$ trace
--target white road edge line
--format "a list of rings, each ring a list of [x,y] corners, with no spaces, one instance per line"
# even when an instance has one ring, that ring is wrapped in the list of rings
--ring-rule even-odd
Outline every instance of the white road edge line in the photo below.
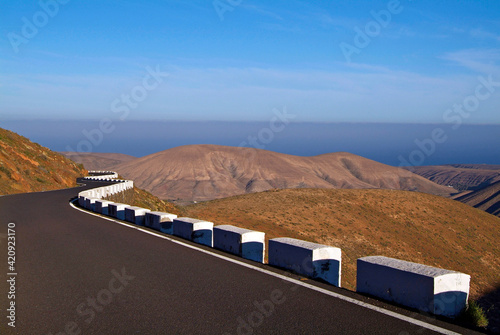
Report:
[[[126,227],[137,230],[181,245],[213,256],[269,275],[273,276],[292,283],[330,296],[374,311],[381,313],[406,322],[443,334],[450,335],[460,335],[460,334],[413,318],[376,306],[318,287],[274,272],[221,255],[171,238],[167,236],[150,231],[137,226],[116,220],[115,219],[99,215],[77,207],[70,201],[70,205],[74,208],[85,213],[99,217],[99,218],[114,222]]]

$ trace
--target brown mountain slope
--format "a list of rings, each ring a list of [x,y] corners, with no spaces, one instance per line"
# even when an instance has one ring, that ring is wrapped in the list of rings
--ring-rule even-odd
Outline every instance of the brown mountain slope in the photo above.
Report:
[[[434,182],[446,186],[451,185],[456,189],[461,191],[470,190],[476,190],[500,180],[500,166],[496,165],[468,164],[456,164],[454,165],[424,166],[407,168],[407,169]]]
[[[91,170],[112,170],[115,165],[126,162],[136,159],[136,157],[128,155],[117,153],[90,153],[68,152],[60,152],[64,155],[75,162],[82,164],[86,169]]]
[[[500,181],[498,181],[486,187],[459,197],[454,199],[480,209],[497,216],[500,216]]]
[[[21,136],[13,132],[0,128],[0,194],[4,195],[10,194],[51,190],[69,187],[76,186],[76,178],[86,175],[87,171],[83,167],[60,154],[52,151]]]
[[[471,297],[477,298],[495,287],[500,279],[500,219],[494,216],[456,201],[437,196],[416,192],[385,190],[305,189],[290,189],[249,194],[205,202],[185,207],[184,215],[211,221],[218,225],[229,224],[265,232],[266,238],[292,237],[342,248],[342,286],[351,289],[355,288],[356,259],[368,255],[382,255],[463,272],[471,275]]]
[[[114,169],[126,178],[131,179],[140,187],[147,190],[163,199],[207,200],[272,189],[295,188],[380,188],[414,190],[433,194],[448,195],[456,190],[433,183],[424,178],[404,170],[386,165],[348,153],[335,153],[309,157],[302,157],[249,148],[243,148],[209,145],[189,145],[163,151],[115,166]]]

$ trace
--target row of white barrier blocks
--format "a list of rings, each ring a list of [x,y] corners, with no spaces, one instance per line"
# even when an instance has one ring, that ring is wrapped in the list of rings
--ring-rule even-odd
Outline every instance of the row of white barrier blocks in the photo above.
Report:
[[[357,292],[371,295],[388,301],[435,314],[455,318],[466,306],[469,293],[470,275],[457,272],[381,256],[370,256],[357,259]],[[148,209],[99,199],[100,195],[107,192],[98,192],[94,189],[79,193],[79,202],[81,206],[96,212],[183,238],[204,245],[228,252],[264,264],[265,246],[265,233],[227,225],[214,226],[213,222],[184,217],[179,218],[173,214],[161,212],[153,212]],[[335,247],[289,238],[277,238],[269,240],[269,265],[289,270],[301,275],[324,281],[337,287],[341,287],[341,249]],[[119,192],[134,186],[132,182],[125,186],[113,189],[112,192]],[[111,186],[122,185],[122,182]]]
[[[114,184],[100,187],[80,192],[78,196],[79,196],[79,202],[80,206],[85,207],[85,204],[83,198],[104,198],[133,188],[133,181],[125,181],[109,180],[117,183]]]
[[[430,313],[451,317],[457,317],[467,305],[470,282],[470,276],[462,273],[386,257],[380,256],[369,256],[357,259],[357,292],[368,294],[379,298]]]
[[[91,177],[95,179],[113,179],[118,178],[118,174],[116,172],[112,171],[89,171],[89,174],[95,174],[97,175],[92,175],[87,177]]]

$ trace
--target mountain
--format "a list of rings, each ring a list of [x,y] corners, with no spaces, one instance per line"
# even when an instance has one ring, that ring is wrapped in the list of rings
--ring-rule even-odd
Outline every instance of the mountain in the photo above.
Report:
[[[58,153],[52,151],[38,144],[32,142],[28,139],[13,132],[0,128],[0,194],[4,195],[9,194],[51,190],[76,186],[76,178],[87,175],[87,172],[83,166],[76,163]]]
[[[140,187],[163,199],[190,201],[201,201],[273,189],[296,188],[377,188],[410,190],[446,196],[456,192],[453,188],[438,185],[406,170],[385,165],[353,154],[341,152],[309,157],[293,156],[259,149],[210,145],[189,145],[170,149],[113,166],[124,178],[132,179]]]
[[[117,153],[91,153],[69,152],[60,152],[64,155],[75,162],[82,164],[86,169],[91,170],[112,170],[115,165],[126,162],[136,159],[136,157],[128,155]]]
[[[325,189],[288,189],[249,194],[199,203],[184,207],[184,215],[213,222],[217,225],[229,224],[266,233],[266,238],[292,237],[342,248],[342,286],[351,289],[355,289],[356,259],[367,255],[382,255],[463,272],[471,275],[471,296],[475,299],[497,288],[500,270],[500,218],[453,200],[424,193],[393,190]]]
[[[471,192],[454,199],[485,211],[489,213],[500,217],[500,180],[492,184],[476,191]]]
[[[489,185],[497,181],[500,181],[500,165],[470,164],[454,164],[452,165],[424,166],[406,168],[409,170],[434,182],[446,186],[451,186],[460,191],[473,190],[477,190]]]

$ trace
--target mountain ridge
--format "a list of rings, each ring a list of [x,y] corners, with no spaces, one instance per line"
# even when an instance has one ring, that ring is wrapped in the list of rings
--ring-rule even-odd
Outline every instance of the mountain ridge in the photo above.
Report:
[[[329,153],[307,157],[284,154],[261,149],[211,145],[189,145],[172,148],[116,165],[113,168],[126,178],[133,179],[138,186],[164,199],[195,201],[203,201],[246,193],[259,192],[275,188],[279,189],[290,188],[381,188],[410,190],[447,196],[456,192],[452,188],[441,186],[406,170],[386,165],[346,152]]]
[[[446,165],[413,167],[408,169],[423,177],[442,185],[451,185],[464,192],[461,192],[451,197],[454,199],[485,211],[496,216],[500,216],[500,165],[472,164],[448,164]]]
[[[405,168],[438,184],[447,186],[450,185],[456,189],[462,191],[473,190],[478,190],[495,182],[500,180],[500,165],[468,164],[449,164],[445,165],[421,166]]]
[[[459,201],[474,207],[485,211],[493,215],[500,216],[500,180],[499,180],[483,188],[455,198],[455,200]]]

